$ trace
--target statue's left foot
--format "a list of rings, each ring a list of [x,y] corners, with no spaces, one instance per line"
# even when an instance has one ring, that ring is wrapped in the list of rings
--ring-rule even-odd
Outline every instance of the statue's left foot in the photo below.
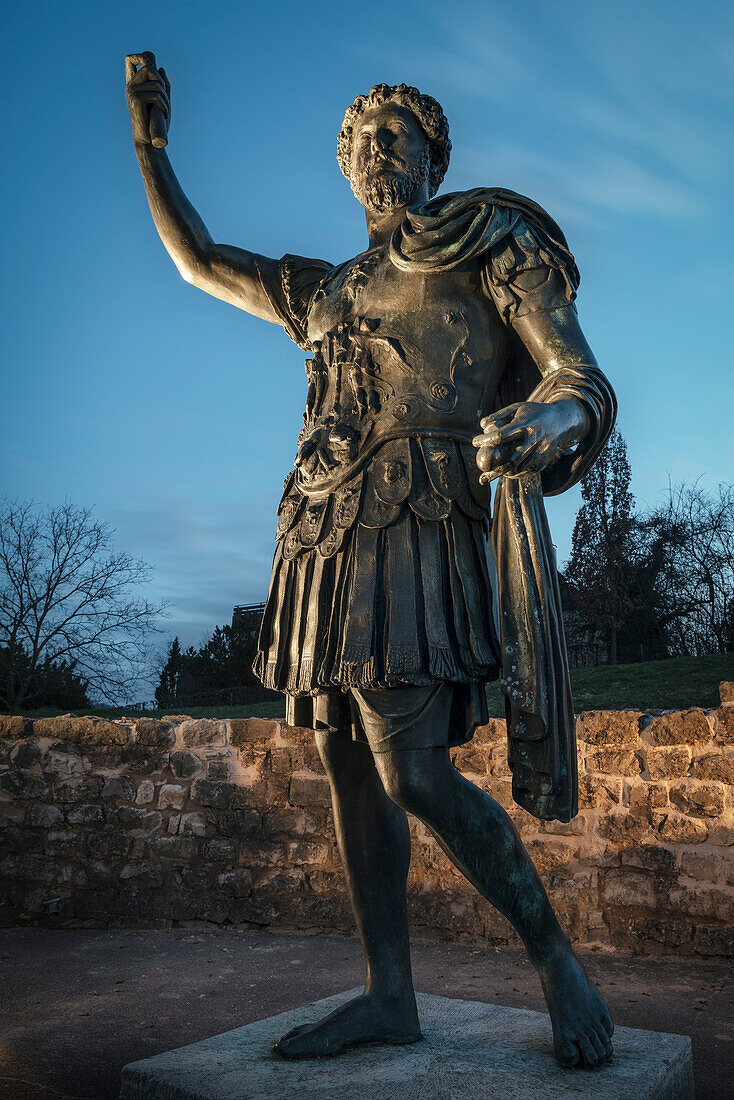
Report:
[[[596,1069],[611,1060],[613,1051],[611,1039],[613,1031],[613,1025],[609,1011],[604,1001],[585,973],[569,944],[567,948],[559,950],[553,958],[538,967],[552,1023],[556,1058],[560,1065],[569,1068]]]
[[[403,998],[382,998],[373,994],[363,994],[342,1005],[320,1021],[294,1028],[279,1039],[273,1046],[274,1052],[287,1059],[301,1059],[333,1056],[353,1047],[375,1043],[401,1045],[418,1041],[421,1037],[414,994],[411,989]]]

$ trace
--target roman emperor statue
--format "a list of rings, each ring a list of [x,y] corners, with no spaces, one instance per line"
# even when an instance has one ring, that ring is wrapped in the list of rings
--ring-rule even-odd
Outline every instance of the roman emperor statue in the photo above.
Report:
[[[615,397],[580,328],[575,302],[579,275],[564,234],[535,201],[496,186],[439,194],[451,153],[448,122],[438,101],[412,87],[378,84],[348,107],[337,143],[337,162],[365,213],[368,240],[363,253],[336,263],[291,254],[275,259],[215,242],[176,180],[166,150],[171,85],[148,54],[128,57],[127,92],[135,147],[156,229],[185,281],[284,330],[306,354],[305,415],[278,512],[275,555],[255,668],[265,686],[285,693],[287,722],[312,729],[331,788],[336,834],[366,965],[365,991],[320,1021],[293,1030],[276,1041],[275,1052],[290,1059],[332,1055],[365,1043],[407,1044],[421,1039],[410,962],[406,893],[410,846],[406,811],[422,821],[458,869],[513,924],[539,974],[552,1022],[556,1057],[562,1065],[594,1068],[611,1058],[610,1013],[572,950],[512,821],[500,804],[454,769],[449,749],[468,741],[487,718],[485,684],[500,677],[506,703],[509,760],[514,801],[540,819],[568,822],[578,810],[574,721],[554,555],[542,498],[573,486],[591,466],[615,423]]]

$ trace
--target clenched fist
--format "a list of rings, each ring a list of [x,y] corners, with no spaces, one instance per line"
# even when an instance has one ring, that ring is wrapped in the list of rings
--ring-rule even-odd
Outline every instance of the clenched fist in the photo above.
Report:
[[[150,52],[125,56],[126,80],[126,96],[131,119],[134,139],[135,143],[152,144],[159,149],[167,144],[167,130],[170,123],[170,85],[164,69],[156,68],[154,55]]]

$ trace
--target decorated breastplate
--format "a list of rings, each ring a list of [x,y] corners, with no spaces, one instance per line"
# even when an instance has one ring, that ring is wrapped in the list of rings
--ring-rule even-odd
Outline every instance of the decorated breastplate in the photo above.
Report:
[[[306,409],[293,473],[286,480],[276,536],[282,543],[282,555],[289,560],[305,550],[316,549],[326,558],[340,550],[346,533],[357,523],[375,528],[392,525],[408,506],[424,521],[443,521],[455,506],[476,521],[488,520],[489,488],[480,484],[475,452],[471,440],[478,430],[477,408],[486,376],[486,364],[474,365],[465,349],[469,330],[460,315],[449,320],[459,337],[448,341],[449,354],[440,355],[441,339],[433,345],[434,358],[427,363],[407,341],[382,332],[381,322],[365,317],[342,323],[313,345],[313,357],[306,362],[308,385]]]
[[[363,316],[338,325],[313,344],[313,357],[305,361],[308,384],[306,409],[295,462],[297,487],[305,494],[316,499],[332,493],[342,482],[349,481],[382,444],[409,437],[420,438],[442,437],[468,443],[478,429],[478,408],[486,375],[486,363],[473,363],[467,352],[468,326],[462,316],[451,316],[453,340],[436,340],[425,355],[405,338],[387,329],[381,320]],[[391,473],[399,481],[398,466]]]

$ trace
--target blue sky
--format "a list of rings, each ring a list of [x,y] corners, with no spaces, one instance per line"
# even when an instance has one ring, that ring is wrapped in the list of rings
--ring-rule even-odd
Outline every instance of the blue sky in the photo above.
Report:
[[[182,184],[217,240],[275,256],[292,252],[339,261],[362,250],[366,239],[363,216],[335,162],[335,139],[347,104],[377,81],[412,83],[440,100],[449,118],[454,149],[444,191],[497,184],[532,196],[562,224],[582,272],[579,313],[591,346],[617,389],[638,504],[653,503],[669,477],[731,481],[734,450],[731,325],[734,266],[732,196],[734,17],[730,4],[609,3],[385,2],[210,2],[38,3],[31,0],[6,15],[6,59],[3,65],[6,171],[0,184],[6,241],[2,302],[5,351],[0,452],[0,492],[55,503],[67,497],[116,526],[118,544],[156,567],[152,595],[172,602],[168,628],[189,642],[229,618],[233,604],[263,599],[267,590],[277,498],[293,457],[305,393],[304,356],[280,330],[210,298],[182,282],[154,232],[132,148],[124,96],[123,54],[151,48],[173,82],[173,113],[169,152]],[[568,552],[578,490],[548,503],[561,562]]]

